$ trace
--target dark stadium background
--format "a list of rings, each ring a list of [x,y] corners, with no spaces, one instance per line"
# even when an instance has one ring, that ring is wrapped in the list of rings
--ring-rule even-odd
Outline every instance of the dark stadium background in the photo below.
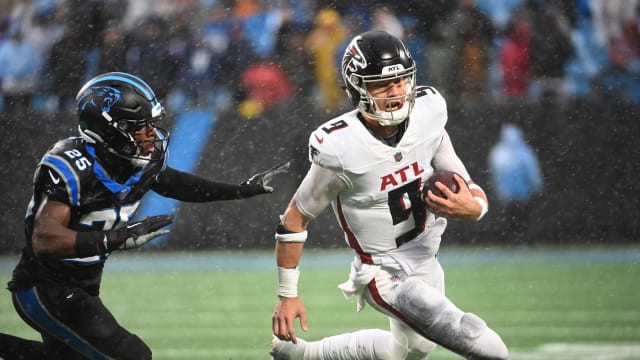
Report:
[[[640,126],[638,106],[610,99],[594,98],[567,103],[491,104],[472,105],[450,101],[448,128],[458,152],[477,182],[484,185],[491,200],[493,189],[488,174],[486,157],[492,144],[497,141],[501,124],[507,120],[520,125],[539,157],[545,180],[544,194],[534,200],[530,217],[531,225],[527,240],[528,244],[615,244],[635,242],[640,232],[640,187],[638,180]],[[244,119],[231,112],[218,116],[195,170],[199,174],[224,181],[239,182],[249,175],[291,158],[292,167],[288,175],[279,175],[275,181],[276,193],[242,201],[218,202],[204,204],[181,204],[171,235],[164,246],[175,249],[238,249],[272,247],[272,235],[278,214],[284,209],[307,168],[306,143],[309,133],[319,124],[331,118],[334,114],[316,113],[297,103],[285,103],[253,119]],[[18,253],[23,243],[23,220],[30,193],[32,172],[41,155],[56,139],[77,134],[75,116],[71,111],[45,115],[26,112],[23,117],[0,122],[0,214],[2,221],[1,252]],[[447,244],[516,245],[505,230],[506,219],[501,205],[494,200],[488,216],[479,223],[463,224],[453,220],[444,240]],[[309,247],[343,247],[344,243],[331,211],[326,211],[311,227]],[[172,148],[172,161],[179,161],[180,149]],[[169,130],[174,123],[171,115],[165,122]]]

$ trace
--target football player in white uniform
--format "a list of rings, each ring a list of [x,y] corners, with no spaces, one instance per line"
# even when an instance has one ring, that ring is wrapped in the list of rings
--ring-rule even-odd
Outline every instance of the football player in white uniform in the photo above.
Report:
[[[281,218],[276,231],[276,251],[279,279],[278,300],[272,318],[273,339],[271,353],[273,359],[426,359],[438,344],[469,359],[508,359],[508,350],[498,334],[476,315],[461,310],[445,296],[443,271],[436,257],[448,217],[477,221],[488,211],[487,198],[481,187],[472,181],[464,164],[456,154],[446,129],[447,113],[445,100],[433,87],[416,86],[416,64],[400,40],[382,31],[371,31],[355,36],[347,48],[342,61],[342,74],[347,93],[356,109],[324,123],[311,134],[309,142],[310,168]],[[347,298],[356,296],[358,311],[367,303],[390,318],[390,330],[368,329],[307,342],[295,335],[295,319],[299,317],[302,330],[307,331],[306,310],[297,292],[298,268],[309,222],[326,209],[330,204],[354,254],[349,280],[338,286]],[[437,167],[458,172],[459,193],[454,193],[438,182],[446,198],[422,193],[423,184]]]

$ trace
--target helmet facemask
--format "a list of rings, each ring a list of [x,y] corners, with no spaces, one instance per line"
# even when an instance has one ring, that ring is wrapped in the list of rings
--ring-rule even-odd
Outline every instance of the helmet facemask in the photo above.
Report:
[[[369,117],[375,120],[382,126],[393,126],[398,125],[408,118],[414,106],[416,94],[415,65],[409,69],[398,71],[389,75],[375,75],[363,76],[353,73],[348,79],[349,84],[358,91],[359,95],[358,109]],[[403,95],[388,97],[375,97],[370,93],[369,88],[372,83],[383,82],[391,82],[397,79],[401,79],[404,83],[405,91]],[[381,109],[377,103],[384,103],[389,104],[396,100],[403,104],[400,108],[391,110],[387,109]]]
[[[88,128],[79,127],[79,131],[82,137],[89,142],[104,148],[108,153],[129,161],[134,167],[141,167],[145,166],[152,161],[162,160],[163,156],[152,157],[157,152],[163,154],[167,151],[170,135],[166,129],[154,125],[161,117],[149,120],[129,120],[109,121],[108,125],[111,129],[102,132],[104,136],[101,136]],[[149,126],[152,127],[155,134],[153,138],[146,140],[136,139],[135,132],[142,131]],[[149,142],[153,145],[153,151],[142,151],[148,147]],[[107,117],[108,113],[104,113]]]

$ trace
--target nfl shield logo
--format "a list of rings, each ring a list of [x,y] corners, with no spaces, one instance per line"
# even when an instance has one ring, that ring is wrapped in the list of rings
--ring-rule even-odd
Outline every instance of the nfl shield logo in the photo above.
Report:
[[[394,155],[394,158],[396,162],[400,162],[403,158],[403,156],[401,152],[399,152]]]

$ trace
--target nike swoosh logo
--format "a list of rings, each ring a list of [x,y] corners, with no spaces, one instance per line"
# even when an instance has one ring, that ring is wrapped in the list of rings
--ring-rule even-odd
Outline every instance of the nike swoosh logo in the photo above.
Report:
[[[54,184],[56,184],[56,185],[60,183],[60,178],[55,176],[50,169],[49,172],[50,177]]]
[[[322,144],[324,140],[323,137],[321,137],[316,134],[314,134],[315,138],[319,144]]]

